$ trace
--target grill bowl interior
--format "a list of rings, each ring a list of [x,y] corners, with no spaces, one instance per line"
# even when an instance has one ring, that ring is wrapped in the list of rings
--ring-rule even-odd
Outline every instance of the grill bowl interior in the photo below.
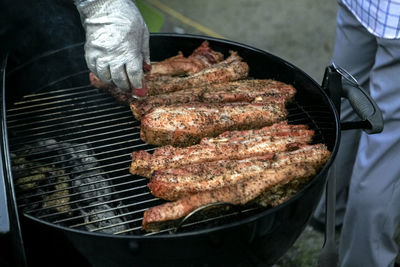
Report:
[[[326,174],[332,158],[316,178],[292,199],[277,207],[268,209],[252,208],[239,212],[233,209],[224,214],[205,219],[201,217],[187,222],[178,229],[169,229],[156,234],[148,234],[140,229],[144,209],[164,202],[153,197],[146,186],[147,179],[129,174],[130,152],[143,149],[151,151],[155,148],[144,143],[139,138],[140,123],[134,120],[128,107],[118,105],[110,95],[89,85],[87,70],[83,64],[80,68],[74,68],[43,84],[39,84],[35,81],[17,81],[20,74],[29,71],[41,72],[37,67],[65,59],[73,50],[77,56],[83,55],[82,45],[75,45],[48,56],[43,57],[10,73],[8,86],[20,92],[20,88],[24,88],[22,97],[17,101],[8,101],[7,112],[7,127],[18,207],[25,217],[38,223],[68,232],[73,235],[103,238],[112,236],[118,240],[134,239],[143,246],[152,240],[175,240],[191,236],[199,237],[215,232],[218,237],[226,231],[237,229],[244,225],[258,225],[258,229],[251,228],[242,235],[248,242],[259,242],[265,238],[273,240],[279,237],[279,252],[271,252],[270,261],[289,247],[304,227],[321,194]],[[308,76],[292,65],[277,57],[256,49],[232,42],[196,36],[158,34],[151,37],[152,60],[157,61],[176,55],[179,50],[188,55],[205,39],[209,40],[211,47],[227,56],[230,50],[237,51],[250,66],[250,77],[276,79],[293,85],[298,91],[295,102],[289,106],[289,122],[308,124],[316,133],[314,143],[325,143],[332,152],[333,158],[336,151],[338,135],[337,118],[330,101],[318,85]],[[285,225],[295,225],[292,230],[278,230]],[[283,223],[278,214],[282,214],[288,222]],[[239,240],[241,235],[236,233]]]

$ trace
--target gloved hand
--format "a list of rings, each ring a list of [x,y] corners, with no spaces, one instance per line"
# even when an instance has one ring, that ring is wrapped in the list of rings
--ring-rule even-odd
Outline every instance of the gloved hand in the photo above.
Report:
[[[147,68],[150,64],[149,45],[149,34],[148,29],[139,11],[132,0],[79,0],[75,3],[80,14],[83,25],[86,31],[85,58],[89,69],[104,82],[113,83],[122,90],[139,89],[133,91],[138,95],[143,96],[146,92],[143,77],[143,65]]]

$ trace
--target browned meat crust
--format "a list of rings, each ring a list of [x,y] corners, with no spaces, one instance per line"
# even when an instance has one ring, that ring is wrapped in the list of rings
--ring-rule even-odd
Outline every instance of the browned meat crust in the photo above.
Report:
[[[258,102],[262,103],[265,97],[268,98],[270,97],[283,98],[288,101],[291,101],[297,90],[292,86],[282,82],[269,79],[249,79],[247,80],[241,80],[222,84],[217,84],[214,86],[209,86],[202,96],[203,102]]]
[[[108,84],[100,80],[94,73],[90,72],[89,74],[89,78],[91,85],[95,87],[103,90],[107,92],[113,96],[117,101],[118,102],[125,105],[129,105],[129,104],[134,98],[132,97],[133,93],[133,91],[123,91],[119,89],[112,84]]]
[[[276,101],[281,98],[288,102],[292,100],[296,92],[295,88],[293,86],[280,82],[266,79],[262,80],[242,80],[208,85],[203,87],[198,87],[186,89],[170,93],[151,96],[141,99],[133,100],[130,105],[132,111],[135,117],[139,120],[142,116],[146,114],[153,108],[161,106],[177,104],[183,104],[197,102],[221,103],[226,102],[268,103]]]
[[[269,189],[277,185],[283,185],[293,180],[300,180],[315,175],[323,165],[329,157],[330,153],[324,145],[313,145],[313,155],[307,157],[300,162],[293,159],[293,163],[279,163],[282,154],[278,155],[275,161],[248,174],[242,174],[247,177],[236,183],[211,190],[204,191],[183,197],[176,201],[167,203],[147,209],[144,214],[142,226],[146,231],[159,231],[163,224],[167,222],[172,222],[182,218],[198,208],[211,203],[222,202],[230,203],[236,205],[244,205],[260,196]],[[302,148],[297,151],[289,152],[285,152],[283,158],[296,158],[298,153],[304,148]],[[275,164],[277,166],[270,166]]]
[[[193,88],[188,90],[182,90],[170,93],[157,95],[155,96],[151,96],[141,99],[132,100],[130,104],[131,109],[135,118],[139,120],[152,109],[157,107],[170,105],[177,104],[184,104],[196,102],[201,102],[201,100],[204,88]]]
[[[231,55],[223,61],[208,67],[194,74],[184,77],[160,76],[146,81],[149,96],[162,94],[182,90],[186,88],[200,87],[209,84],[218,83],[222,83],[247,78],[249,69],[247,63],[243,62],[241,57],[235,52],[230,51]]]
[[[184,146],[192,145],[197,143],[204,137],[209,137],[216,136],[226,131],[251,129],[266,126],[284,120],[287,115],[284,100],[280,99],[267,105],[261,104],[235,103],[197,103],[178,105],[165,106],[156,108],[144,116],[141,121],[141,127],[140,136],[142,140],[150,144],[161,146],[163,145]]]
[[[232,55],[222,62],[212,65],[194,74],[184,77],[163,76],[155,75],[151,76],[152,78],[147,79],[146,84],[148,91],[148,96],[157,95],[182,90],[188,88],[204,86],[204,85],[216,83],[222,83],[246,78],[248,75],[248,67],[247,63],[241,61],[241,58],[236,53],[232,52]],[[110,85],[103,82],[91,72],[89,77],[92,85],[98,88],[105,90],[115,97],[121,103],[129,104],[134,99],[132,96],[132,92],[128,92],[122,91],[113,85]]]
[[[222,187],[229,186],[244,180],[265,169],[270,168],[277,168],[285,165],[306,162],[309,157],[313,157],[317,154],[325,151],[326,147],[304,146],[302,148],[292,152],[278,153],[274,158],[274,153],[267,154],[263,156],[244,159],[242,160],[224,160],[188,165],[180,168],[159,170],[154,173],[148,185],[153,195],[160,198],[168,200],[175,200],[196,193],[209,190],[213,190]]]
[[[295,124],[290,124],[286,121],[282,121],[269,126],[264,127],[259,129],[253,129],[241,131],[240,130],[234,131],[227,131],[222,133],[216,137],[212,138],[205,137],[201,140],[200,144],[206,145],[210,145],[213,143],[227,142],[234,143],[240,142],[246,140],[246,142],[250,138],[259,138],[271,136],[275,137],[284,136],[288,136],[292,137],[295,136],[308,135],[312,136],[314,132],[308,129],[308,126],[304,124],[294,125]],[[301,143],[301,140],[296,141]]]
[[[194,50],[192,54],[188,57],[184,57],[182,53],[180,52],[175,56],[156,63],[152,64],[152,68],[150,73],[146,75],[148,80],[151,79],[150,76],[161,75],[168,75],[172,76],[183,75],[190,75],[196,73],[209,66],[216,63],[220,62],[224,59],[223,54],[215,51],[210,48],[208,41],[204,41],[199,47]]]
[[[259,130],[238,131],[231,134],[225,133],[216,138],[204,138],[200,144],[184,148],[179,148],[170,146],[166,146],[158,148],[151,154],[145,151],[136,151],[132,153],[132,161],[130,169],[130,173],[150,177],[155,170],[175,168],[187,165],[210,161],[214,161],[226,159],[243,159],[245,158],[259,156],[278,151],[283,151],[292,145],[298,143],[307,143],[311,141],[314,131],[308,130],[306,126],[288,125],[285,121]]]

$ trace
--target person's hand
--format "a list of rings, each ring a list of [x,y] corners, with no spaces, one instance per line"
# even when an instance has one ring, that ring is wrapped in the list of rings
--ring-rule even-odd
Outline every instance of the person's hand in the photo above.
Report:
[[[85,58],[89,69],[104,82],[113,83],[119,88],[123,90],[137,89],[132,91],[141,97],[146,94],[143,78],[143,66],[148,67],[150,65],[149,44],[149,34],[148,29],[139,11],[132,0],[81,0],[76,2],[77,8],[81,16],[82,23],[86,31]]]

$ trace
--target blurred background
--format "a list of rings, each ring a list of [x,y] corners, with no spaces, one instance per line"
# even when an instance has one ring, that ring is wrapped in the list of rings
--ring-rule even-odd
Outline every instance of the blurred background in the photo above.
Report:
[[[335,20],[337,8],[337,2],[333,0],[304,0],[288,1],[266,0],[226,0],[222,1],[208,0],[194,1],[172,0],[141,0],[137,3],[149,14],[145,15],[150,31],[171,32],[209,35],[239,42],[261,49],[276,55],[292,63],[303,70],[319,83],[321,83],[325,67],[330,61],[335,35]],[[145,7],[150,7],[150,11]]]
[[[333,0],[304,0],[288,1],[266,0],[226,0],[222,1],[208,0],[195,1],[173,0],[137,0],[136,2],[144,17],[149,27],[150,32],[169,32],[208,35],[219,38],[223,38],[246,44],[271,53],[284,59],[295,65],[303,70],[320,84],[322,80],[325,68],[330,62],[335,36],[337,2]],[[308,226],[293,246],[274,267],[302,267],[317,266],[317,260],[324,242],[324,235]]]

